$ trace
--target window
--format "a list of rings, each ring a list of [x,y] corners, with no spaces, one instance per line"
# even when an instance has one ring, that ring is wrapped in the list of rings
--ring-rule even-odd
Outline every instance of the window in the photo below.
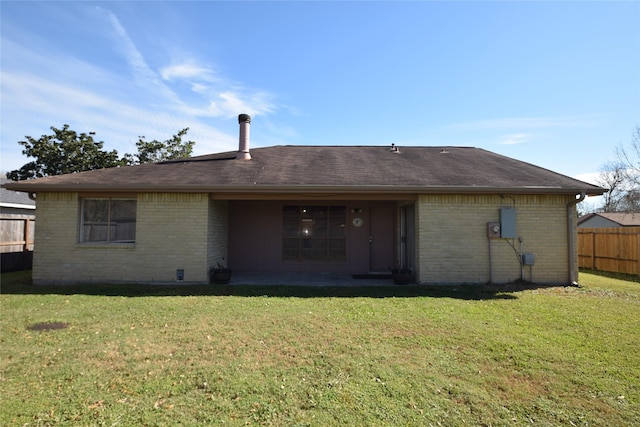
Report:
[[[82,199],[81,209],[80,242],[86,242],[113,243],[130,243],[135,242],[136,216],[136,200],[128,199],[108,199]]]
[[[284,261],[346,261],[346,241],[345,232],[346,210],[345,206],[289,206],[283,206],[283,240],[282,253]]]

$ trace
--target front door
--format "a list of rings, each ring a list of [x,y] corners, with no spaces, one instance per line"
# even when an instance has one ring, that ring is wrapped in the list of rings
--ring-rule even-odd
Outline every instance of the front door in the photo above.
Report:
[[[369,210],[369,269],[373,272],[377,272],[388,271],[393,268],[395,264],[394,257],[394,243],[395,205],[390,203],[386,204],[380,203],[371,206]]]

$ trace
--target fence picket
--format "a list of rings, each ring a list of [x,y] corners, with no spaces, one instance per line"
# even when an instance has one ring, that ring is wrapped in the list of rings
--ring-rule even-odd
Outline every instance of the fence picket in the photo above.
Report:
[[[640,275],[640,227],[622,227],[618,228],[578,228],[578,257],[579,267],[605,271]]]
[[[0,218],[0,271],[5,272],[26,269],[30,269],[32,265],[34,242],[33,230],[34,232],[35,219],[31,218],[20,218],[11,217],[7,218]]]

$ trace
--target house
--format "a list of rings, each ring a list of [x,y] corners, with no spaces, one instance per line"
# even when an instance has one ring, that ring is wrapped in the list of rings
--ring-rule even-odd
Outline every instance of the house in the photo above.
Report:
[[[34,238],[35,210],[35,201],[29,198],[27,193],[13,191],[0,187],[0,263],[2,272],[19,270],[31,268],[32,255]],[[0,178],[1,184],[3,185],[11,181],[5,178]]]
[[[249,150],[250,116],[239,115],[239,150],[172,161],[62,175],[9,184],[6,188],[36,194],[38,219],[33,275],[34,283],[101,282],[153,283],[207,283],[210,269],[222,262],[237,272],[329,272],[355,274],[386,272],[397,266],[411,269],[417,283],[505,283],[523,278],[541,283],[569,283],[577,280],[576,229],[576,204],[588,195],[601,195],[605,189],[517,160],[474,147],[333,146],[274,146]]]
[[[3,187],[0,187],[0,218],[24,218],[35,219],[35,200],[29,198],[28,194],[21,192],[13,191],[3,188],[5,184],[14,182],[6,178],[0,178],[0,183]]]
[[[578,228],[597,228],[620,227],[640,227],[640,212],[605,212],[603,213],[591,213],[583,216],[578,219]]]

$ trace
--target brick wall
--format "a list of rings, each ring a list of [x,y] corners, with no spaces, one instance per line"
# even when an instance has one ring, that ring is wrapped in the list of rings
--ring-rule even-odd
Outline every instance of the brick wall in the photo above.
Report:
[[[136,260],[140,260],[135,277],[129,280],[161,282],[175,281],[176,269],[183,269],[185,273],[184,282],[208,282],[207,258],[208,194],[195,194],[147,193],[138,195],[136,243]]]
[[[572,196],[525,196],[421,195],[417,204],[418,251],[418,281],[424,283],[487,283],[492,276],[494,283],[504,283],[521,279],[521,266],[519,261],[520,245],[519,239],[487,239],[486,222],[499,222],[499,207],[516,208],[516,236],[522,238],[522,252],[535,254],[534,267],[524,266],[524,278],[539,283],[567,283],[569,275],[568,268],[568,242],[566,204],[572,200]],[[491,264],[488,258],[491,250]]]
[[[32,273],[34,283],[61,281],[70,278],[78,268],[77,264],[68,260],[68,254],[73,254],[78,240],[78,201],[77,194],[67,193],[38,193],[37,200],[36,215],[38,219],[38,227],[36,227],[34,240],[39,242],[34,248],[33,269]]]
[[[207,245],[210,206],[208,194],[141,194],[137,196],[136,242],[132,244],[103,244],[79,243],[79,196],[75,193],[39,193],[37,210],[38,224],[35,237],[38,242],[34,252],[33,278],[35,283],[104,282],[159,282],[172,283],[176,281],[176,269],[183,269],[185,273],[184,282],[208,282],[208,259],[210,251]]]
[[[132,244],[93,244],[79,243],[79,195],[74,193],[39,193],[37,209],[38,225],[35,238],[33,277],[36,283],[95,282],[144,282],[175,283],[177,269],[184,269],[186,282],[208,283],[208,270],[219,262],[228,261],[228,202],[209,200],[209,194],[191,194],[151,193],[137,195],[136,243]],[[421,195],[416,205],[416,233],[417,280],[422,283],[487,283],[492,276],[495,283],[514,281],[521,277],[521,267],[518,260],[520,245],[518,239],[487,239],[486,222],[498,221],[500,207],[515,207],[517,219],[517,236],[522,238],[522,252],[535,254],[535,266],[524,266],[524,278],[539,283],[568,283],[568,246],[566,204],[572,200],[572,196],[483,196]],[[577,270],[577,254],[573,257]],[[491,244],[491,264],[488,258]]]

